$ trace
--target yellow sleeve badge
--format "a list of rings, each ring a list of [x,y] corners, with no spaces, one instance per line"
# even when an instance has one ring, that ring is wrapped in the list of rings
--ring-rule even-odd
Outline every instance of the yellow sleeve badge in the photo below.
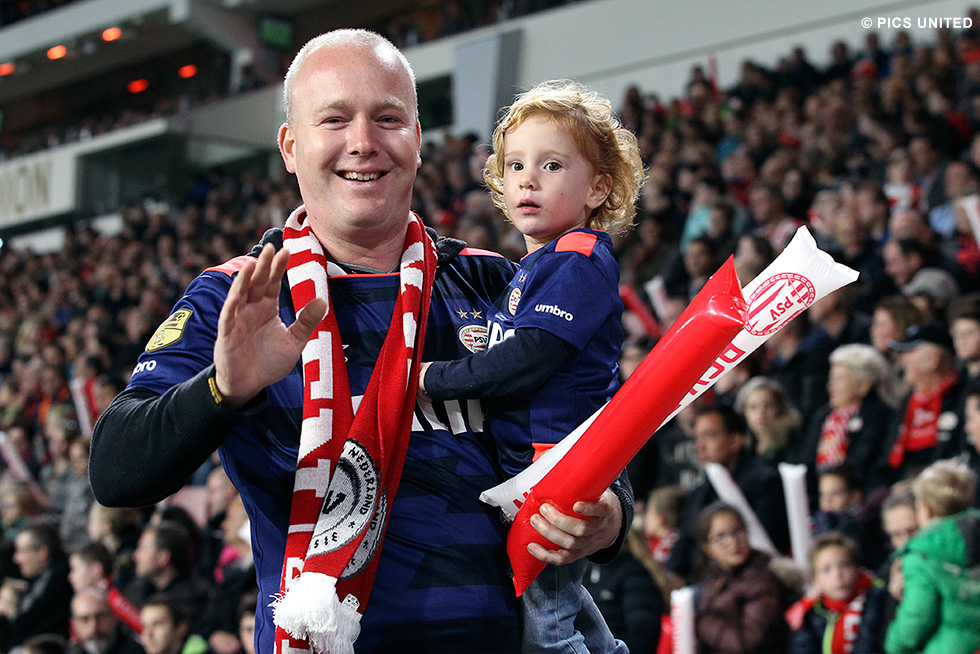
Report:
[[[190,309],[181,309],[176,311],[163,322],[157,329],[147,344],[145,350],[148,354],[177,343],[182,337],[187,322],[193,311]]]

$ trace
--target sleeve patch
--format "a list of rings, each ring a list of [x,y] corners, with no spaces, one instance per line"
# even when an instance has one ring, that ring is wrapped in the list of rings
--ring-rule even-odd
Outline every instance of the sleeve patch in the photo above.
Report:
[[[597,241],[597,235],[584,232],[572,232],[559,238],[555,246],[555,252],[578,252],[588,257],[592,254],[594,248]]]
[[[219,272],[231,276],[238,272],[249,258],[253,258],[248,255],[243,255],[234,258],[220,265],[208,268],[203,272]]]
[[[193,312],[191,309],[180,309],[176,311],[161,324],[150,339],[145,349],[148,354],[169,346],[181,340],[185,328],[188,320]]]
[[[553,447],[556,443],[538,443],[536,442],[531,444],[534,451],[533,455],[532,462],[536,462],[542,455]]]
[[[459,253],[460,255],[483,256],[487,256],[499,258],[505,258],[500,254],[492,251],[476,248],[468,247],[464,247]]]

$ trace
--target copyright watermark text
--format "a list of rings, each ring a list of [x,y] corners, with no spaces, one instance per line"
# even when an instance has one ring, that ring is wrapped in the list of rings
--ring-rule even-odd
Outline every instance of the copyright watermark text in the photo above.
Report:
[[[875,18],[865,17],[861,19],[861,26],[866,29],[876,28],[907,29],[915,27],[925,29],[949,28],[956,29],[967,29],[973,26],[972,20],[967,17],[879,17]]]

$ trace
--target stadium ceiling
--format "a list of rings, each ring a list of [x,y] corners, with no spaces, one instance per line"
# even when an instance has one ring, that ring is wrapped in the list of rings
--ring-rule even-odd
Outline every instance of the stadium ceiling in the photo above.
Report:
[[[0,104],[10,103],[46,91],[86,80],[94,80],[114,70],[185,49],[196,43],[207,42],[225,51],[236,61],[248,61],[263,76],[277,75],[282,53],[269,48],[261,39],[258,27],[263,17],[285,18],[291,31],[294,48],[321,31],[344,26],[372,26],[398,14],[402,10],[418,4],[417,0],[396,0],[380,3],[352,3],[339,0],[125,0],[79,0],[0,29],[0,63],[14,63],[14,72],[0,77]],[[49,60],[47,50],[55,45],[65,45],[67,53],[62,59]],[[102,39],[102,31],[111,27],[121,28],[121,37],[108,43]]]

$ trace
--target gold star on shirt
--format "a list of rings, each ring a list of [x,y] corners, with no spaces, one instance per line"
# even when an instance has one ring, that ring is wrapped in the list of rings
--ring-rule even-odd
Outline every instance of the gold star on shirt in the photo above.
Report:
[[[520,277],[519,282],[520,283],[524,283],[526,279],[526,273],[524,272],[523,271]]]
[[[482,317],[482,311],[480,310],[473,310],[470,312],[473,319],[481,319]]]
[[[467,318],[468,312],[465,310],[460,309],[456,311],[456,312],[460,318],[465,319]]]

